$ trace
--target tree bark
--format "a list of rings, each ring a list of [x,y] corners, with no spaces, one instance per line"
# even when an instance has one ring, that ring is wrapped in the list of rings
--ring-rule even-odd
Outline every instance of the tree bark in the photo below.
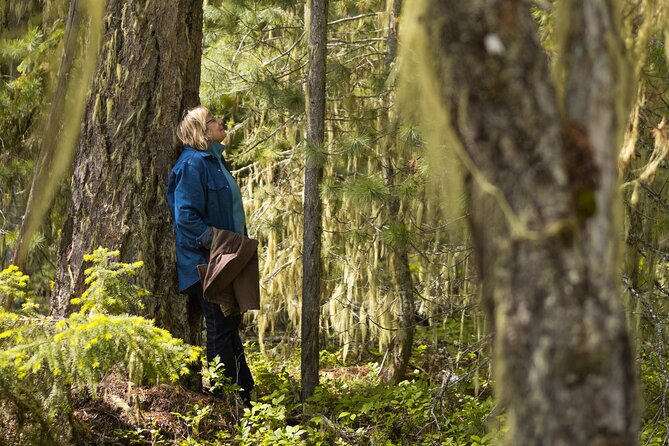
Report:
[[[319,343],[321,272],[322,205],[319,188],[323,174],[323,161],[322,157],[324,140],[326,52],[327,48],[327,22],[328,0],[308,0],[307,9],[309,16],[306,22],[309,29],[309,64],[307,114],[307,150],[304,183],[304,227],[302,259],[303,265],[301,332],[301,361],[302,401],[312,396],[319,381]]]
[[[202,37],[202,0],[188,0],[177,2],[156,2],[107,0],[105,14],[105,36],[75,158],[68,217],[63,227],[52,313],[61,315],[68,311],[69,299],[84,290],[84,255],[101,246],[121,250],[121,260],[144,260],[144,266],[138,276],[138,283],[153,293],[145,302],[145,315],[156,319],[156,323],[189,342],[194,342],[199,332],[199,317],[189,317],[188,298],[177,295],[174,237],[165,195],[169,171],[180,150],[174,131],[184,109],[198,104]]]
[[[434,65],[439,97],[454,130],[463,164],[468,168],[472,230],[483,283],[483,298],[494,322],[496,391],[506,411],[510,431],[506,443],[522,445],[637,445],[637,393],[632,351],[626,328],[616,276],[616,230],[613,212],[616,189],[616,148],[626,111],[621,104],[616,108],[616,96],[624,81],[624,61],[611,1],[589,0],[567,2],[566,10],[570,15],[567,31],[564,119],[560,116],[557,96],[545,55],[539,46],[536,27],[525,2],[509,0],[430,1],[421,19],[427,33],[425,52]]]

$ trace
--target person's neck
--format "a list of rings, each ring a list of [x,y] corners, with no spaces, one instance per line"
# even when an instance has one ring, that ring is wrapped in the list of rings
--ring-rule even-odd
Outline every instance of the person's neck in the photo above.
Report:
[[[223,152],[225,147],[224,146],[221,142],[211,140],[213,141],[209,141],[209,150],[216,153],[220,156]]]

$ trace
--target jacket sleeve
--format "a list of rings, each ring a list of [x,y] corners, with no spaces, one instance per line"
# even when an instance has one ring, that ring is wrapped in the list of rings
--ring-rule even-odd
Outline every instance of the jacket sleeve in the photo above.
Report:
[[[205,179],[201,170],[189,163],[185,163],[180,171],[176,173],[174,193],[174,217],[177,230],[183,234],[187,239],[194,240],[197,247],[206,248],[210,247],[212,239],[212,230],[203,220],[206,210],[206,190]]]

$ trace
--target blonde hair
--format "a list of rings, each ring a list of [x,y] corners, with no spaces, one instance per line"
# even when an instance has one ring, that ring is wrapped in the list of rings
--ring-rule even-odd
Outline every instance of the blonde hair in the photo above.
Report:
[[[209,139],[207,136],[207,117],[210,113],[206,107],[199,106],[186,111],[177,129],[177,136],[183,143],[199,150],[207,150]]]

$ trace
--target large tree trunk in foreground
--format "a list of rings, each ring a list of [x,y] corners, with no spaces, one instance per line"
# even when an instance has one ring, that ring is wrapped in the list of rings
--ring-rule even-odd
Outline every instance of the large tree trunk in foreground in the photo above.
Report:
[[[198,104],[202,34],[202,0],[187,0],[176,2],[156,2],[108,0],[106,7],[105,37],[75,159],[69,215],[63,229],[53,307],[54,314],[66,314],[70,297],[81,293],[84,287],[85,255],[99,246],[120,249],[123,261],[142,259],[145,264],[139,275],[139,283],[153,294],[146,302],[146,314],[175,335],[192,341],[199,330],[196,324],[188,324],[187,298],[177,294],[173,231],[165,196],[169,170],[179,152],[174,130],[184,108]]]
[[[301,395],[303,400],[313,395],[315,388],[319,382],[319,342],[321,275],[321,261],[322,205],[319,188],[323,173],[323,161],[321,156],[325,130],[325,92],[327,37],[327,22],[328,0],[308,0],[309,19],[306,24],[309,28],[309,67],[307,116],[308,120],[307,135],[307,150],[304,187],[304,212],[302,305],[301,322],[301,372],[302,390]]]
[[[509,426],[508,445],[632,445],[637,443],[637,396],[633,358],[617,282],[614,201],[616,194],[616,152],[627,113],[623,105],[616,102],[625,79],[622,45],[610,1],[602,0],[575,0],[562,3],[569,16],[564,60],[566,72],[565,117],[560,117],[557,96],[527,3],[508,0],[430,1],[422,19],[428,33],[426,56],[435,62],[440,97],[459,142],[463,163],[469,169],[472,230],[480,262],[484,293],[494,325],[497,393],[506,411]]]

